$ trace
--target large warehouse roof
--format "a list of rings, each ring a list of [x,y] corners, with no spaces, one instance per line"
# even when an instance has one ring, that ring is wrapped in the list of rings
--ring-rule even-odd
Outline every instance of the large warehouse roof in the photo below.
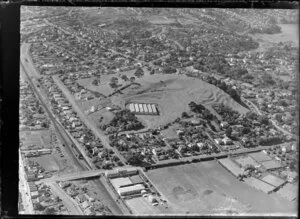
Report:
[[[118,193],[120,194],[134,191],[140,191],[144,189],[145,189],[144,185],[140,184],[135,184],[137,185],[123,187],[118,189]]]
[[[224,159],[219,159],[219,162],[234,175],[237,176],[240,174],[243,174],[244,172],[240,167],[231,160],[228,158],[222,158]]]
[[[127,177],[122,177],[113,179],[110,180],[113,186],[117,189],[121,187],[122,186],[131,185],[132,183],[132,181]]]
[[[251,178],[246,178],[245,181],[247,184],[253,187],[266,193],[268,193],[274,190],[275,188],[275,187],[268,184],[260,180],[253,177],[249,177]]]
[[[268,170],[271,169],[276,169],[281,167],[281,164],[279,162],[272,160],[268,161],[266,161],[261,164]]]
[[[261,180],[267,183],[276,187],[278,187],[285,183],[285,180],[282,179],[273,175],[269,174],[265,176],[264,176]]]
[[[288,183],[280,189],[279,189],[276,193],[282,197],[290,201],[292,201],[296,199],[298,194],[298,187],[292,184]]]
[[[258,162],[260,162],[272,160],[272,158],[268,156],[268,155],[263,152],[255,152],[257,153],[252,153],[248,155]]]

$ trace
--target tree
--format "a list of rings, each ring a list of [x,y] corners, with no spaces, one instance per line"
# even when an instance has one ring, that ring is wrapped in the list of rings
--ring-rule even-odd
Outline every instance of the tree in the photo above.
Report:
[[[133,77],[130,77],[130,81],[133,82],[135,81],[135,77],[131,76]]]
[[[48,208],[43,212],[47,215],[54,215],[56,212],[57,211],[53,208]]]
[[[128,75],[122,75],[121,77],[124,81],[128,81],[130,79],[126,76]]]
[[[188,114],[186,112],[182,112],[182,113],[181,117],[184,118],[188,118]]]
[[[142,68],[138,68],[134,74],[136,77],[140,77],[144,75],[144,72]]]
[[[34,205],[34,209],[39,211],[43,211],[45,209],[44,205],[43,207],[40,203],[35,203]]]
[[[155,74],[155,70],[153,68],[150,72],[150,76],[151,75]]]
[[[230,137],[232,133],[232,128],[230,127],[228,127],[225,132],[226,136]]]
[[[141,165],[143,162],[143,158],[141,154],[129,154],[127,158],[127,161],[130,163],[128,164],[139,166],[137,165]]]

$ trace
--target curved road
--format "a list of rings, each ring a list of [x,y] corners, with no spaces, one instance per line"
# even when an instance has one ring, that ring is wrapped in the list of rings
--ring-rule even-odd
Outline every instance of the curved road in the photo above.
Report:
[[[289,132],[276,124],[276,123],[277,122],[272,119],[270,119],[270,120],[274,127],[275,127],[282,132],[287,135],[289,135],[295,138],[297,138],[297,136]],[[251,101],[244,98],[241,99],[248,105],[250,104],[252,107],[249,106],[250,108],[254,108],[256,112],[260,115],[264,115],[263,114],[255,104]]]

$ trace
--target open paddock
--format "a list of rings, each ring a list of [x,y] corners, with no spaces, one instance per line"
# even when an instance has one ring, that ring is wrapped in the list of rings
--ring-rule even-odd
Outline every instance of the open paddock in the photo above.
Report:
[[[152,204],[144,197],[136,197],[138,198],[134,198],[125,200],[126,203],[136,216],[137,215],[153,215],[170,213],[172,212],[171,209],[169,209],[159,205],[157,206],[152,206]]]
[[[268,195],[251,187],[244,183],[239,181],[215,161],[208,161],[206,162],[196,163],[150,170],[147,174],[150,179],[159,192],[165,196],[169,204],[174,209],[176,214],[185,214],[185,213],[206,215],[215,214],[241,214],[284,213],[297,212],[297,205],[285,202],[282,198],[275,194]]]

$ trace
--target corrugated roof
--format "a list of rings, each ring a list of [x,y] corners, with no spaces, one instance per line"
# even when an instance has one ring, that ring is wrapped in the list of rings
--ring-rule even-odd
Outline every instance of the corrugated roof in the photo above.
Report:
[[[139,112],[139,108],[138,104],[134,104],[135,108],[135,111],[138,112]]]
[[[139,108],[140,112],[144,112],[143,105],[141,104],[139,104]]]
[[[139,184],[136,185],[124,187],[118,189],[118,193],[120,194],[133,191],[140,191],[146,188],[143,186],[145,185]]]
[[[147,104],[148,111],[151,113],[153,112],[152,109],[151,105],[149,104]]]
[[[262,162],[262,164],[267,170],[272,169],[280,168],[281,166],[281,164],[280,163],[273,160],[268,161]]]
[[[248,155],[258,162],[260,162],[272,160],[272,158],[263,152],[255,152],[257,153],[252,153]]]
[[[281,186],[284,182],[285,184],[285,180],[282,179],[271,174],[269,174],[261,178],[261,180],[274,186],[277,187]]]
[[[238,163],[244,167],[247,165],[254,165],[254,166],[258,165],[252,158],[247,156],[248,157],[242,157],[235,159],[237,163]]]
[[[143,181],[139,175],[134,175],[130,177],[130,179],[132,182],[132,183],[136,184],[143,183]]]
[[[275,187],[268,184],[260,180],[253,177],[250,177],[245,179],[245,183],[246,183],[251,186],[266,193],[268,193],[274,190],[275,188]]]
[[[219,159],[219,162],[226,168],[236,176],[240,175],[238,174],[243,174],[243,170],[239,167],[234,162],[228,158],[223,158],[225,159]]]
[[[153,113],[157,113],[156,106],[153,104],[151,104],[152,109]]]
[[[290,201],[292,201],[296,199],[298,194],[298,187],[292,184],[288,183],[283,187],[284,188],[279,189],[276,193],[282,197]]]
[[[122,186],[131,185],[132,183],[132,181],[128,178],[130,177],[122,177],[113,179],[110,180],[113,186],[117,189],[121,187]]]
[[[148,113],[148,109],[146,104],[143,104],[143,106],[144,112]]]

